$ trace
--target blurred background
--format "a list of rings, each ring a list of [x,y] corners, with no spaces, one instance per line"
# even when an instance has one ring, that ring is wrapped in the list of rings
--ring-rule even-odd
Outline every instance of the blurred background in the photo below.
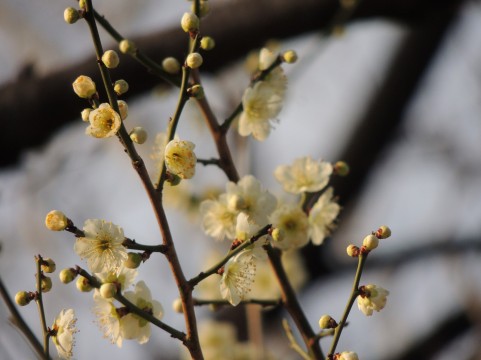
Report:
[[[232,136],[230,140],[242,175],[252,173],[275,193],[281,191],[272,174],[275,167],[306,155],[331,161],[344,160],[350,164],[351,174],[332,183],[343,207],[338,228],[322,247],[303,249],[303,262],[309,279],[300,293],[300,301],[315,330],[320,316],[326,313],[339,319],[350,291],[356,264],[344,254],[348,243],[360,244],[363,237],[383,223],[390,226],[394,235],[370,255],[361,283],[377,283],[390,291],[386,309],[367,318],[354,308],[337,349],[356,351],[361,359],[377,360],[424,359],[481,359],[481,279],[481,155],[481,7],[478,1],[363,0],[352,12],[341,11],[338,0],[260,0],[210,1],[211,12],[202,24],[201,32],[216,39],[216,49],[206,54],[203,69],[205,91],[219,119],[225,119],[237,105],[250,79],[243,66],[248,53],[273,40],[279,50],[296,49],[300,59],[294,66],[284,66],[290,83],[286,103],[269,138],[261,143]],[[55,259],[58,269],[81,263],[72,250],[74,239],[69,234],[49,232],[44,225],[45,214],[52,209],[62,210],[80,227],[87,218],[102,218],[122,226],[126,235],[148,245],[160,243],[157,226],[141,184],[116,139],[101,141],[85,136],[79,113],[86,105],[71,90],[71,83],[80,73],[98,79],[93,47],[84,21],[70,26],[63,21],[63,10],[72,3],[60,1],[1,0],[0,7],[0,116],[2,127],[0,134],[0,275],[10,294],[34,288],[35,254]],[[160,62],[166,56],[184,57],[187,40],[179,25],[181,15],[191,7],[189,2],[141,0],[94,1],[94,5],[122,35],[134,39],[141,49]],[[75,358],[82,359],[108,355],[120,359],[175,359],[180,356],[178,344],[156,328],[147,346],[125,341],[122,350],[101,338],[92,313],[93,298],[59,282],[54,275],[52,292],[45,295],[47,320],[50,325],[60,309],[73,307],[79,316]],[[120,67],[113,72],[114,79],[123,78],[129,83],[127,127],[144,126],[151,139],[138,149],[148,163],[156,132],[163,131],[175,107],[177,93],[123,55]],[[168,215],[186,274],[192,277],[203,268],[214,244],[179,211],[169,210]],[[183,329],[183,318],[169,309],[177,294],[166,262],[154,255],[139,271],[165,309],[165,322]],[[216,156],[209,133],[193,103],[183,113],[179,135],[196,143],[196,152],[202,159]],[[9,324],[7,307],[0,305],[0,359],[33,358],[33,354],[17,330]],[[280,359],[297,359],[280,328],[280,319],[289,315],[273,312],[265,314],[264,326],[272,330],[265,340]],[[195,192],[207,185],[224,186],[225,177],[218,169],[198,166],[196,178],[188,183]],[[40,325],[34,305],[19,310],[40,337]],[[117,47],[105,32],[101,33],[105,49]],[[199,309],[200,320],[213,316],[206,309]],[[324,350],[330,342],[322,340]]]

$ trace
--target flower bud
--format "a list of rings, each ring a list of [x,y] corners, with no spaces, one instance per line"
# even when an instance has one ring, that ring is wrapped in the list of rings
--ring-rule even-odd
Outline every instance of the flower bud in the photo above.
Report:
[[[339,175],[340,176],[346,176],[348,175],[350,170],[349,166],[346,162],[342,161],[337,161],[334,165],[333,169],[335,174]]]
[[[130,252],[129,251],[127,260],[125,260],[124,265],[126,267],[130,269],[135,269],[139,267],[142,261],[142,255],[138,253]]]
[[[119,57],[117,53],[113,50],[106,50],[102,56],[102,62],[104,63],[106,67],[111,69],[116,68],[119,64]]]
[[[368,250],[372,250],[378,247],[379,241],[379,239],[375,236],[371,234],[371,235],[366,236],[363,240],[363,246]]]
[[[166,180],[170,185],[171,186],[176,186],[180,184],[182,180],[182,178],[175,174],[171,173],[167,171],[167,176]]]
[[[67,7],[64,11],[64,18],[65,22],[69,24],[73,24],[78,21],[78,20],[80,17],[78,10],[72,7]]]
[[[134,127],[130,133],[129,135],[132,141],[138,144],[144,144],[147,139],[147,133],[145,129],[141,127]]]
[[[182,302],[180,298],[178,298],[173,301],[172,306],[173,310],[178,313],[183,313],[183,307]]]
[[[329,315],[322,315],[319,321],[319,327],[322,329],[329,329],[336,328],[338,325],[336,321]]]
[[[59,278],[62,283],[67,284],[71,282],[77,277],[77,273],[74,269],[70,268],[68,268],[61,270],[61,272],[59,274]]]
[[[46,276],[42,276],[42,277],[40,281],[41,291],[46,293],[50,291],[52,287],[52,282],[51,278]]]
[[[116,95],[121,95],[127,92],[129,88],[129,86],[127,82],[125,80],[121,79],[119,80],[117,80],[114,85],[114,91],[118,94]]]
[[[89,121],[89,117],[90,113],[92,110],[91,108],[84,108],[86,109],[82,110],[81,115],[82,121],[87,122]]]
[[[346,251],[348,255],[348,256],[353,257],[358,257],[360,252],[360,248],[352,244],[351,244],[347,247]]]
[[[92,290],[92,286],[90,283],[88,279],[83,276],[79,276],[77,279],[76,284],[77,289],[82,292],[89,292]]]
[[[15,302],[20,306],[25,306],[29,304],[31,302],[32,298],[31,293],[26,291],[20,291],[16,293],[15,298]]]
[[[86,0],[79,0],[79,5],[80,9],[86,9]]]
[[[391,230],[388,226],[382,225],[384,226],[380,226],[378,230],[376,231],[375,236],[379,239],[385,239],[391,236]]]
[[[162,62],[162,68],[168,73],[173,75],[179,73],[180,69],[180,63],[173,57],[166,57]]]
[[[206,16],[210,11],[210,7],[208,1],[203,1],[201,0],[199,4],[199,15],[201,18]],[[194,12],[194,4],[192,4],[192,12]]]
[[[41,270],[46,273],[53,273],[56,269],[56,265],[54,261],[52,259],[48,258],[44,258],[41,265]]]
[[[48,229],[52,231],[63,231],[68,225],[68,219],[63,212],[56,210],[51,210],[46,216],[45,220],[45,224]]]
[[[101,296],[106,299],[109,299],[115,296],[117,292],[117,288],[116,284],[112,283],[105,283],[101,285],[99,291]]]
[[[193,69],[197,68],[201,66],[203,62],[203,60],[202,56],[198,53],[194,52],[189,54],[186,59],[186,65],[191,68]]]
[[[124,54],[134,54],[137,50],[135,43],[130,40],[126,39],[123,39],[119,44],[119,50]]]
[[[282,241],[284,237],[284,233],[282,229],[276,228],[274,228],[271,233],[271,236],[274,241]]]
[[[298,56],[296,52],[292,50],[288,50],[282,54],[282,60],[286,63],[291,64],[295,63],[298,59]]]
[[[215,42],[213,38],[208,36],[206,36],[201,39],[200,45],[202,49],[207,51],[212,50],[215,46]]]
[[[80,75],[72,84],[74,92],[81,98],[85,98],[88,99],[92,97],[96,92],[96,86],[92,79],[88,76]]]
[[[203,98],[204,98],[204,91],[202,86],[198,84],[194,85],[187,90],[187,94],[188,92],[189,96],[194,97],[194,98],[199,100]]]
[[[181,25],[182,29],[186,32],[197,32],[199,29],[199,19],[195,14],[191,13],[184,13],[184,14],[181,20]]]
[[[117,103],[119,108],[120,114],[121,119],[124,120],[128,117],[128,105],[125,101],[121,100],[118,100]]]
[[[336,355],[335,359],[338,360],[359,360],[357,353],[349,351],[345,351],[341,353]]]

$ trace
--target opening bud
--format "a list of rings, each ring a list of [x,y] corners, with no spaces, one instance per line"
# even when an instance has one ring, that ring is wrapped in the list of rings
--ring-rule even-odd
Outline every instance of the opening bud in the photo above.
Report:
[[[191,68],[193,69],[198,68],[202,65],[203,61],[203,60],[202,56],[198,53],[194,52],[189,54],[186,59],[186,65]]]
[[[65,22],[69,24],[73,24],[78,21],[78,20],[80,17],[78,10],[72,7],[67,7],[64,11],[64,18]]]
[[[360,253],[360,248],[352,244],[351,244],[347,247],[346,251],[348,255],[348,256],[353,257],[358,257]]]
[[[46,273],[53,273],[56,269],[56,265],[54,261],[50,258],[45,258],[43,260],[42,259],[41,270]]]
[[[25,291],[20,291],[16,293],[15,298],[15,302],[20,306],[25,306],[29,304],[33,299],[32,293]]]
[[[379,239],[375,236],[371,234],[371,235],[366,236],[363,240],[363,247],[367,249],[368,250],[372,250],[378,247],[379,241]]]
[[[184,14],[181,20],[181,25],[182,29],[186,32],[197,32],[199,29],[199,19],[195,14],[191,13],[184,13]]]
[[[127,39],[123,39],[119,44],[119,50],[124,54],[134,54],[137,50],[135,43],[132,41]]]
[[[129,86],[127,82],[125,80],[121,79],[119,80],[117,80],[114,85],[114,91],[118,94],[116,95],[121,95],[127,92],[129,88]]]
[[[87,76],[82,75],[78,77],[77,78],[72,84],[74,92],[81,98],[89,99],[90,98],[96,93],[96,86],[92,79],[91,78]]]
[[[61,270],[61,272],[59,274],[59,278],[62,283],[67,284],[71,282],[77,277],[77,273],[74,269],[70,268],[68,268]]]
[[[135,269],[139,267],[142,261],[142,255],[138,253],[130,252],[129,251],[127,260],[124,262],[124,266],[130,269]]]
[[[76,285],[77,289],[82,292],[89,292],[92,290],[92,286],[87,278],[83,277],[84,276],[80,276],[77,278]]]
[[[292,50],[288,50],[282,54],[282,60],[286,63],[291,64],[295,63],[298,59],[298,56],[296,52]]]
[[[380,226],[378,230],[375,232],[375,236],[379,239],[385,239],[390,237],[391,235],[391,230],[388,226],[382,225],[384,226]]]
[[[100,294],[103,298],[108,299],[112,298],[116,295],[117,291],[117,287],[116,284],[112,283],[105,283],[101,285],[99,289]]]
[[[147,133],[145,129],[141,127],[134,127],[130,133],[129,135],[132,141],[138,144],[144,144],[147,139]]]
[[[176,59],[173,57],[166,57],[162,62],[162,68],[168,73],[173,75],[179,73],[180,69],[180,64],[177,59]]]
[[[106,50],[102,56],[102,62],[104,63],[106,67],[111,69],[116,68],[119,64],[119,57],[117,53],[113,50]]]
[[[206,36],[201,39],[200,45],[202,49],[207,51],[212,50],[215,46],[215,42],[213,38],[208,36]]]

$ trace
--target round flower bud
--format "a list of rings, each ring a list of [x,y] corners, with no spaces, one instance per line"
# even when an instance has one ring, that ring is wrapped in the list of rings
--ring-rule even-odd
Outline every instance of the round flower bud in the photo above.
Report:
[[[182,180],[182,178],[175,174],[168,172],[167,171],[167,176],[166,180],[170,185],[171,186],[176,186],[180,184]]]
[[[162,68],[168,73],[173,75],[179,73],[180,69],[180,63],[173,57],[166,57],[162,62]]]
[[[284,237],[284,233],[282,229],[276,228],[274,228],[271,233],[271,236],[274,241],[282,241]]]
[[[41,291],[44,292],[48,292],[51,290],[52,286],[52,282],[51,278],[46,276],[42,276],[42,277],[40,281]]]
[[[199,19],[195,14],[191,13],[184,13],[184,14],[181,20],[181,25],[182,29],[186,32],[197,32],[199,28]]]
[[[196,52],[189,54],[186,59],[186,65],[191,68],[193,69],[197,68],[201,66],[203,62],[203,60],[202,56],[198,53],[194,53]]]
[[[208,51],[208,50],[212,50],[215,46],[215,42],[213,38],[208,36],[206,36],[201,39],[200,45],[202,49]]]
[[[172,306],[173,310],[178,313],[183,313],[183,307],[182,302],[180,298],[178,298],[173,301]]]
[[[296,52],[292,50],[288,50],[282,54],[282,60],[286,63],[291,64],[295,63],[298,59],[297,53]]]
[[[71,282],[76,278],[77,274],[77,273],[74,269],[70,268],[68,268],[61,270],[61,272],[59,274],[59,278],[62,283],[67,284]]]
[[[334,165],[333,169],[335,174],[339,175],[340,176],[346,176],[349,174],[350,170],[349,166],[346,162],[342,161],[337,161]]]
[[[210,11],[210,7],[208,1],[203,1],[201,0],[199,6],[200,4],[199,13],[200,17],[205,17]],[[192,11],[194,11],[194,4],[192,4]]]
[[[204,91],[202,86],[198,84],[197,84],[195,85],[194,85],[187,90],[188,94],[192,97],[199,100],[203,98],[204,98]]]
[[[96,86],[92,79],[88,76],[80,75],[72,84],[74,92],[81,98],[85,98],[88,99],[92,97],[96,92]]]
[[[380,226],[378,230],[376,231],[375,236],[379,239],[385,239],[391,236],[391,230],[388,226],[382,225],[384,226]]]
[[[319,327],[322,329],[331,329],[337,327],[338,324],[337,323],[330,315],[322,315],[319,321]]]
[[[92,286],[87,278],[83,277],[84,276],[80,276],[77,278],[76,285],[77,289],[82,292],[89,292],[92,290]]]
[[[46,216],[45,220],[45,224],[48,229],[52,231],[63,231],[68,225],[68,219],[63,212],[56,210],[51,210]]]
[[[129,88],[129,86],[127,82],[125,80],[121,79],[119,80],[117,80],[114,85],[114,91],[118,94],[116,95],[121,95],[127,92]]]
[[[82,9],[86,9],[86,0],[79,0],[79,7]]]
[[[121,119],[124,120],[128,117],[128,106],[126,102],[122,100],[118,100],[117,103],[119,108],[120,114]]]
[[[346,251],[348,255],[348,256],[353,257],[358,257],[360,252],[360,248],[352,244],[351,244],[347,247]]]
[[[41,270],[46,273],[51,273],[55,271],[56,269],[56,265],[54,261],[52,259],[48,258],[44,258],[41,265]]]
[[[116,68],[119,64],[119,57],[117,53],[113,50],[106,50],[102,56],[102,61],[105,65],[108,68],[113,69],[111,68]]]
[[[145,129],[141,127],[134,127],[130,133],[129,135],[132,141],[138,144],[144,144],[147,139],[147,133]]]
[[[134,54],[137,50],[135,43],[130,40],[127,39],[123,39],[119,44],[119,48],[122,53],[127,54]]]
[[[90,113],[92,110],[91,108],[84,108],[86,109],[82,110],[81,115],[82,121],[87,122],[89,121],[89,117]]]
[[[15,302],[20,306],[25,306],[29,304],[31,302],[32,298],[31,294],[29,292],[25,291],[20,291],[16,293],[15,298]]]
[[[135,269],[139,267],[142,261],[142,255],[138,253],[130,252],[129,251],[127,260],[125,260],[124,265],[127,268],[131,269]]]
[[[345,351],[341,353],[336,355],[337,356],[336,359],[339,360],[359,360],[357,353],[349,351]]]
[[[366,236],[363,240],[363,246],[368,250],[372,250],[378,247],[379,241],[379,239],[375,236],[371,234],[371,235]]]
[[[69,24],[73,24],[78,21],[78,20],[80,17],[78,10],[72,7],[67,7],[64,11],[64,18],[65,22]]]
[[[116,284],[112,283],[105,283],[100,286],[99,291],[101,296],[106,299],[109,299],[115,296],[117,292],[117,288]]]

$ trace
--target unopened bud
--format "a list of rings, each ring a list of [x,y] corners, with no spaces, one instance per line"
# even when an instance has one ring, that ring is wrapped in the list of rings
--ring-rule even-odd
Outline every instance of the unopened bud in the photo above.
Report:
[[[83,276],[79,276],[77,279],[76,284],[77,289],[82,292],[89,292],[92,290],[92,286],[90,283],[88,279]]]
[[[106,50],[102,56],[102,62],[104,63],[106,67],[111,69],[116,68],[119,64],[119,57],[117,53],[113,50]]]
[[[115,296],[117,292],[117,288],[116,284],[112,283],[105,283],[100,286],[99,291],[101,296],[106,299],[109,299]]]
[[[31,293],[26,291],[20,291],[16,293],[15,298],[15,302],[20,306],[25,306],[29,304],[33,298],[32,297]]]
[[[91,108],[86,108],[82,110],[81,115],[82,121],[87,122],[89,121],[89,117],[90,113],[92,110]]]
[[[125,120],[128,116],[128,105],[125,101],[121,100],[118,100],[117,102],[119,109],[119,114],[122,120]]]
[[[162,68],[168,73],[173,75],[179,73],[181,66],[180,68],[180,63],[173,57],[166,57],[162,62]]]
[[[42,277],[40,281],[41,291],[46,293],[50,291],[52,287],[52,282],[51,278],[46,276],[42,276]]]
[[[380,226],[378,230],[376,231],[375,236],[380,239],[385,239],[391,236],[391,230],[388,226],[382,225],[384,226]]]
[[[202,56],[198,53],[194,52],[189,54],[186,59],[186,65],[191,68],[193,69],[198,68],[202,65],[203,61],[203,60]]]
[[[92,97],[96,92],[96,86],[92,79],[88,76],[80,75],[72,84],[74,92],[81,98],[85,98],[88,99]]]
[[[68,219],[63,212],[56,210],[51,210],[46,216],[45,220],[45,224],[48,229],[52,231],[60,231],[65,230],[65,229],[68,225]]]
[[[129,251],[127,260],[125,260],[124,265],[126,267],[130,269],[135,269],[139,267],[142,261],[142,255],[138,253],[130,252]]]
[[[291,64],[295,63],[298,59],[298,56],[296,52],[292,50],[288,50],[282,54],[282,60],[286,63]]]
[[[206,16],[210,11],[210,7],[208,1],[203,1],[201,0],[199,4],[199,15],[201,18]],[[192,5],[192,11],[195,11],[193,10],[194,4],[192,4]]]
[[[329,329],[336,328],[338,325],[336,321],[329,315],[322,315],[319,321],[319,327],[322,329]]]
[[[56,265],[54,261],[52,259],[48,258],[44,258],[41,265],[41,270],[46,273],[51,273],[55,271],[56,269]]]
[[[284,237],[284,231],[278,228],[274,228],[271,232],[271,236],[274,241],[282,241]]]
[[[178,313],[183,313],[183,307],[182,302],[180,298],[178,298],[173,301],[172,306],[173,310]]]
[[[125,80],[121,79],[119,80],[117,80],[114,85],[114,91],[118,94],[116,95],[121,95],[127,92],[129,88],[129,86],[127,82]]]
[[[123,39],[119,44],[119,50],[124,54],[134,54],[137,50],[135,43],[132,41],[127,39]]]
[[[180,184],[182,180],[183,179],[179,176],[175,174],[171,173],[168,170],[167,172],[167,176],[166,180],[170,185],[171,186],[176,186]]]
[[[200,45],[202,49],[207,51],[212,50],[215,46],[215,42],[213,38],[208,36],[206,36],[201,39]]]
[[[187,90],[187,94],[188,92],[189,96],[194,97],[194,98],[199,100],[203,98],[204,98],[204,91],[202,86],[198,84],[194,85]]]
[[[86,9],[86,0],[79,0],[79,7],[82,9]]]
[[[134,127],[130,133],[129,135],[132,141],[138,144],[144,144],[147,139],[147,134],[146,130],[142,127]]]
[[[340,176],[346,176],[349,174],[350,170],[349,166],[346,162],[342,161],[337,161],[334,165],[334,173]]]
[[[379,240],[376,236],[372,235],[367,235],[363,240],[363,244],[364,248],[368,250],[372,250],[378,247],[379,241]]]
[[[72,7],[67,7],[64,11],[64,18],[65,22],[69,24],[73,24],[78,21],[78,20],[80,17],[78,10]]]
[[[353,257],[358,257],[360,252],[360,248],[352,244],[351,244],[347,247],[346,251],[348,255],[348,256]]]
[[[195,14],[191,13],[184,13],[184,14],[181,20],[181,25],[182,29],[186,32],[197,32],[199,28],[199,19]]]
[[[59,274],[59,278],[62,283],[67,284],[71,282],[76,278],[77,274],[77,273],[74,269],[70,268],[68,268],[61,270],[61,272]]]

